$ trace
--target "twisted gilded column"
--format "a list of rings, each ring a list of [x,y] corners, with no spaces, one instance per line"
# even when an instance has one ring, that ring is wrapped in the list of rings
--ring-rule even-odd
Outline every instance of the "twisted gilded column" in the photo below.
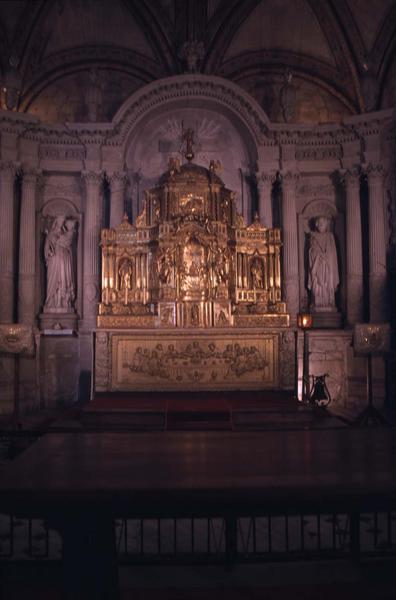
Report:
[[[102,214],[102,173],[93,171],[85,171],[81,174],[85,182],[86,192],[86,197],[84,221],[84,241],[83,278],[83,318],[84,328],[94,328],[96,323],[97,307],[99,299],[100,271],[99,250],[100,235]]]
[[[272,189],[275,179],[275,175],[264,173],[260,173],[257,178],[258,203],[260,223],[269,228],[273,228],[272,201]]]
[[[0,322],[9,323],[14,321],[14,283],[15,269],[14,250],[15,240],[14,236],[15,228],[15,213],[14,188],[16,169],[14,163],[7,161],[1,161],[0,164]]]
[[[384,181],[385,173],[382,166],[370,164],[367,169],[368,197],[369,241],[369,293],[370,321],[385,321],[387,316],[386,263],[385,213],[384,202]]]
[[[363,320],[363,281],[362,248],[361,211],[360,202],[360,176],[358,170],[350,170],[345,173],[344,180],[346,191],[346,284],[347,306],[346,308],[348,325],[352,325]]]
[[[297,173],[288,172],[282,175],[282,217],[283,267],[284,299],[287,304],[287,310],[290,314],[293,322],[299,310],[299,287],[298,264],[298,237],[297,226],[296,203],[296,188],[299,177]]]
[[[20,216],[20,235],[19,258],[18,310],[18,321],[27,325],[34,326],[35,322],[35,274],[36,252],[36,226],[35,222],[36,206],[36,192],[37,184],[40,173],[34,169],[24,169],[23,173]]]
[[[114,228],[121,224],[125,210],[125,191],[128,180],[127,173],[123,171],[114,172],[109,178],[110,184],[111,199],[110,200],[110,227]]]

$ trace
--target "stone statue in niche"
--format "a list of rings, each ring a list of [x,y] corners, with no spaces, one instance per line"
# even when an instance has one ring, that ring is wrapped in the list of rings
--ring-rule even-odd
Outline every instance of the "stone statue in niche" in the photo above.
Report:
[[[131,289],[132,269],[131,264],[129,260],[123,260],[119,268],[119,274],[120,280],[119,285],[119,289],[123,291]]]
[[[75,221],[64,216],[59,216],[54,219],[50,230],[47,233],[44,248],[44,252],[47,269],[47,285],[45,305],[45,309],[50,311],[52,310],[69,312],[74,307],[75,297],[75,280],[73,262],[73,243],[75,231]]]
[[[312,293],[311,304],[312,308],[316,310],[335,310],[335,293],[339,284],[339,278],[337,252],[333,233],[330,230],[330,219],[325,216],[320,216],[315,219],[315,231],[311,232],[309,240],[308,267],[308,288]]]
[[[256,257],[252,260],[250,268],[252,283],[252,287],[255,289],[263,289],[264,285],[263,278],[263,265],[261,259]]]

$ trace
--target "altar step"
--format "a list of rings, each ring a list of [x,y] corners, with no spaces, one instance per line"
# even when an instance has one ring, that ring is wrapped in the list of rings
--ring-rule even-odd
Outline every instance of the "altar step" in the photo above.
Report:
[[[252,430],[308,428],[314,427],[329,426],[331,418],[326,411],[314,412],[295,400],[290,392],[278,391],[263,391],[241,392],[182,392],[110,394],[97,395],[83,410],[81,420],[84,429],[115,431],[184,430]],[[338,420],[333,419],[335,423],[339,424]]]

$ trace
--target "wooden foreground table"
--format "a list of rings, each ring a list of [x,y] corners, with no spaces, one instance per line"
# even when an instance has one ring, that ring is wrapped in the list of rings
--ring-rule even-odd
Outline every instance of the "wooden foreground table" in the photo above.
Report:
[[[351,516],[351,536],[361,511],[396,509],[396,428],[351,429],[245,433],[221,432],[96,433],[48,434],[0,471],[0,511],[27,517],[43,517],[63,535],[65,592],[66,598],[117,598],[117,567],[114,533],[114,517],[217,516],[226,518],[226,554],[230,560],[236,547],[236,517],[271,514],[299,514],[303,512],[348,512]]]

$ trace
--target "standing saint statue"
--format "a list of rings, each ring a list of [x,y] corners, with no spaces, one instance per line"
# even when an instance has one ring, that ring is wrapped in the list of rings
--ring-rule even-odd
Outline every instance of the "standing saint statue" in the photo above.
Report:
[[[71,219],[67,219],[63,216],[57,216],[54,221],[51,228],[47,234],[44,247],[44,252],[47,269],[47,290],[45,304],[45,309],[65,309],[68,311],[73,308],[75,297],[75,288],[72,246],[73,244],[75,221]]]
[[[252,287],[255,289],[262,289],[264,286],[263,277],[262,260],[257,257],[255,257],[252,262],[250,268],[252,283]]]
[[[317,229],[310,234],[308,269],[308,288],[312,294],[312,307],[321,310],[335,308],[335,293],[339,283],[338,263],[336,247],[333,233],[329,229],[330,222],[328,217],[320,216],[315,219],[315,228]]]

